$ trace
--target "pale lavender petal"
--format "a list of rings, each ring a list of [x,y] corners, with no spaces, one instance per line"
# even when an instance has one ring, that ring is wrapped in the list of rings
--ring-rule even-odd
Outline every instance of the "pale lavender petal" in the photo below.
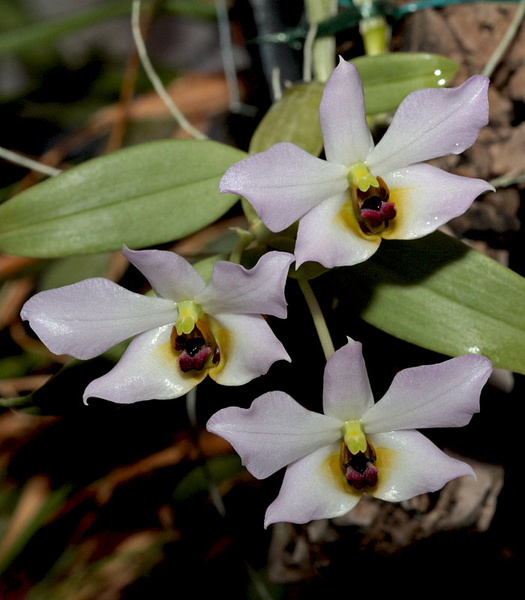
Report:
[[[321,448],[289,465],[286,471],[280,492],[275,501],[268,507],[265,518],[265,526],[278,522],[305,523],[309,521],[342,516],[354,508],[361,498],[362,494],[353,490],[348,486],[339,466],[339,444],[333,444]]]
[[[384,232],[383,237],[393,239],[414,239],[429,234],[451,219],[464,213],[470,206],[477,196],[487,191],[494,191],[493,187],[488,183],[480,179],[467,178],[452,174],[426,164],[417,164],[385,175],[384,179],[390,190],[391,194],[390,200],[395,203],[397,215],[388,229]]]
[[[343,421],[352,420],[359,420],[364,413],[373,405],[374,401],[362,353],[362,344],[349,339],[348,343],[335,352],[327,362],[324,375],[323,400],[323,413]]]
[[[367,434],[407,429],[465,426],[470,420],[473,414],[479,411],[480,393],[492,371],[491,361],[481,355],[463,355],[438,364],[422,366],[406,369],[398,373],[383,398],[366,412],[361,419]]]
[[[263,317],[259,315],[223,314],[213,316],[212,330],[219,344],[221,360],[218,368],[210,370],[209,374],[216,382],[222,385],[243,385],[256,377],[266,374],[273,363],[279,360],[291,360],[283,345],[275,335]]]
[[[28,320],[32,328],[48,348],[56,354],[68,354],[80,359],[89,359],[102,353],[119,342],[139,333],[176,321],[178,314],[176,306],[171,300],[146,296],[128,291],[110,280],[102,278],[92,278],[65,287],[40,292],[27,301],[21,312],[22,319]]]
[[[284,142],[276,144],[266,151],[249,157],[231,166],[224,175],[220,184],[220,191],[239,194],[247,198],[268,228],[273,231],[281,231],[285,229],[322,201],[348,188],[347,168],[341,165],[329,163],[313,156],[292,143]]]
[[[151,250],[133,251],[124,246],[122,253],[148,280],[155,292],[160,296],[177,302],[185,300],[191,300],[205,288],[205,282],[189,262],[180,256],[173,252],[158,250]]]
[[[418,495],[439,490],[449,481],[458,477],[475,474],[472,467],[466,463],[448,456],[423,435],[416,431],[398,431],[370,436],[370,440],[376,450],[378,458],[376,465],[379,469],[379,478],[377,486],[368,494],[380,499],[392,502],[398,502],[409,499]]]
[[[205,370],[199,373],[191,373],[185,374],[180,371],[174,351],[170,343],[170,337],[172,326],[168,325],[143,333],[132,341],[116,366],[108,373],[90,383],[84,393],[84,401],[92,397],[102,398],[117,403],[127,404],[145,400],[158,399],[170,399],[182,396],[201,381],[208,374]]]
[[[207,424],[207,430],[228,440],[242,459],[243,463],[254,476],[260,479],[265,478],[292,462],[324,446],[329,445],[341,437],[341,424],[338,420],[307,410],[282,391],[265,393],[254,401],[249,409],[230,407],[220,410],[211,417]]]
[[[340,58],[339,64],[333,72],[326,84],[321,103],[319,113],[326,158],[330,162],[349,166],[359,162],[364,162],[374,143],[366,119],[363,86],[356,67]]]
[[[306,261],[315,261],[328,268],[353,265],[365,261],[376,252],[381,241],[380,236],[363,237],[357,230],[355,219],[344,217],[349,215],[348,209],[344,209],[348,194],[339,194],[313,209],[300,220],[295,250],[296,264],[297,268]]]
[[[480,129],[488,123],[488,92],[489,78],[476,74],[459,87],[447,89],[423,89],[413,92],[406,97],[397,110],[390,126],[381,140],[370,153],[366,161],[372,173],[380,176],[413,164],[449,154],[459,154],[472,145],[476,139]]]
[[[223,261],[215,263],[211,282],[203,292],[194,297],[200,303],[204,311],[209,314],[222,313],[234,313],[265,314],[285,318],[287,313],[287,305],[284,294],[284,290],[290,265],[294,260],[293,255],[283,252],[269,252],[264,254],[253,268],[248,270],[237,264]]]

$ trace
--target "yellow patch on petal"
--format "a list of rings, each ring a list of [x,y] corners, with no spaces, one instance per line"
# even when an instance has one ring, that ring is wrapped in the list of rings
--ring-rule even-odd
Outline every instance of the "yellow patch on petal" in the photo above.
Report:
[[[346,229],[348,229],[354,234],[362,238],[368,242],[374,242],[378,245],[381,241],[381,234],[373,234],[365,233],[360,227],[356,212],[355,203],[351,197],[353,191],[349,191],[350,199],[344,203],[340,210],[337,214],[335,220],[337,224],[342,226]]]
[[[402,230],[408,204],[407,199],[408,194],[415,188],[395,188],[390,190],[390,201],[395,204],[396,212],[396,218],[389,222],[389,225],[382,234],[383,238],[397,239],[400,230]]]
[[[376,459],[375,466],[380,470],[387,471],[392,468],[395,461],[395,457],[399,454],[398,452],[389,448],[381,447],[375,447],[376,455]]]
[[[383,482],[387,482],[391,479],[389,475],[396,462],[396,458],[399,453],[391,449],[383,447],[375,447],[376,459],[375,466],[378,470],[378,481],[376,486],[372,488],[368,487],[361,491],[355,489],[347,483],[345,476],[341,469],[340,453],[336,452],[332,454],[326,459],[321,467],[326,474],[337,488],[355,497],[360,497],[364,493],[374,496],[374,491],[379,489]]]
[[[234,341],[233,333],[228,330],[220,327],[214,320],[210,319],[210,326],[220,351],[220,359],[218,365],[210,367],[209,374],[214,381],[219,374],[220,374],[224,367],[230,356]]]
[[[185,373],[180,370],[178,366],[177,360],[180,354],[173,347],[170,341],[168,341],[154,349],[153,353],[162,360],[167,369],[172,368],[178,371],[178,372],[184,379],[193,381],[195,386],[206,377],[207,373],[206,369],[200,371],[192,371]]]
[[[375,465],[378,469],[379,473],[378,482],[374,488],[370,488],[366,490],[371,496],[376,496],[375,492],[379,492],[383,486],[391,487],[396,484],[392,482],[391,475],[392,469],[395,468],[397,458],[400,453],[389,448],[381,447],[375,447],[376,455],[376,460]]]
[[[336,217],[336,224],[342,226],[346,229],[348,229],[354,234],[362,238],[379,244],[382,236],[378,234],[375,235],[371,234],[365,234],[362,230],[359,224],[354,207],[354,204],[351,199],[344,203]]]
[[[328,456],[322,466],[322,468],[336,487],[345,492],[357,498],[361,497],[363,492],[356,490],[347,484],[345,477],[341,470],[339,451]]]
[[[375,177],[369,173],[366,167],[360,164],[353,166],[349,175],[350,186],[348,192],[348,200],[343,204],[336,217],[336,222],[356,235],[367,241],[371,242],[378,246],[382,237],[397,237],[388,235],[395,231],[398,214],[397,201],[403,202],[403,189],[396,195],[391,193],[385,181],[380,177]],[[359,170],[363,166],[364,174]],[[355,170],[356,177],[352,176]]]
[[[180,353],[176,352],[172,346],[170,341],[168,341],[163,344],[156,347],[153,352],[157,357],[162,359],[163,363],[167,365],[172,364],[176,367],[177,365],[176,360],[179,354]]]

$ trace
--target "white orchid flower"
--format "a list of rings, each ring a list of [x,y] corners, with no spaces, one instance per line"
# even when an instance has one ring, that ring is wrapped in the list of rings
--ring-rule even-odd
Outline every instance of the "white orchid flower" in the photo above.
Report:
[[[455,89],[422,89],[409,94],[400,105],[386,133],[375,147],[366,119],[363,89],[357,69],[342,59],[326,83],[319,111],[326,160],[315,157],[290,142],[278,143],[264,152],[248,157],[229,168],[221,180],[220,192],[240,194],[247,198],[267,227],[274,232],[282,231],[299,219],[295,252],[297,267],[307,261],[316,261],[328,268],[356,264],[366,260],[376,252],[382,239],[414,239],[429,234],[451,219],[464,213],[479,194],[494,188],[485,181],[451,174],[422,162],[434,158],[462,152],[473,144],[480,130],[488,121],[488,78],[477,74]]]
[[[211,282],[207,285],[191,264],[175,253],[158,250],[134,251],[124,248],[123,253],[147,278],[158,297],[143,295],[129,291],[106,278],[93,278],[60,288],[40,292],[26,302],[20,313],[48,348],[56,354],[68,354],[80,359],[88,359],[101,354],[119,342],[135,336],[117,365],[108,373],[89,384],[83,398],[96,397],[119,403],[130,403],[142,400],[175,398],[185,394],[208,375],[218,383],[224,385],[242,385],[266,372],[276,360],[291,360],[282,344],[273,333],[262,314],[285,318],[287,311],[284,289],[293,255],[280,252],[270,252],[264,255],[253,269],[248,270],[237,264],[220,261],[215,264]]]
[[[287,466],[280,494],[266,511],[265,526],[280,521],[300,523],[343,515],[355,507],[364,493],[383,500],[396,502],[439,489],[452,479],[474,473],[468,464],[448,456],[414,428],[463,427],[479,409],[480,393],[492,370],[491,361],[480,355],[465,355],[437,364],[406,369],[398,373],[389,389],[380,401],[374,402],[359,342],[349,342],[331,356],[325,368],[323,400],[324,414],[309,411],[284,392],[269,392],[256,399],[249,409],[231,407],[220,410],[208,420],[207,429],[229,441],[241,457],[248,470],[257,478],[265,478]]]

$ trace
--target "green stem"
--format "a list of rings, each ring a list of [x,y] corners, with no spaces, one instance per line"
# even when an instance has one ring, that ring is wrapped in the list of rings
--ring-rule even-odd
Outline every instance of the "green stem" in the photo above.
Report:
[[[389,51],[390,29],[384,16],[378,10],[374,0],[354,0],[354,4],[361,10],[362,18],[359,23],[359,29],[363,42],[366,56],[372,56],[379,55]]]
[[[388,47],[390,35],[389,28],[385,19],[383,16],[376,16],[365,19],[360,22],[360,32],[362,37],[366,56],[376,56],[388,52]]]
[[[196,410],[197,394],[197,385],[188,391],[186,395],[186,410],[189,420],[191,426],[196,428],[197,424]]]
[[[325,83],[335,67],[335,52],[336,48],[334,36],[329,36],[324,38],[315,40],[310,47],[305,47],[305,51],[312,55],[306,57],[306,62],[312,66],[314,79]],[[334,16],[337,15],[337,0],[305,0],[305,7],[308,20],[311,25],[315,27],[317,23]],[[310,73],[305,73],[307,81],[310,81]]]
[[[198,426],[196,404],[197,406],[197,385],[187,392],[186,397],[186,409],[193,434],[193,441],[202,459],[201,466],[202,470],[208,489],[210,497],[218,513],[224,518],[226,513],[223,501],[218,488],[212,477],[206,460],[202,458],[203,454],[199,442],[197,431]]]
[[[242,255],[247,246],[254,240],[253,236],[250,232],[240,228],[236,228],[236,232],[239,236],[239,240],[231,252],[229,260],[234,263],[241,264]]]
[[[326,360],[327,360],[331,357],[335,350],[327,325],[318,302],[308,281],[302,278],[299,282],[300,288],[304,296],[311,314]]]

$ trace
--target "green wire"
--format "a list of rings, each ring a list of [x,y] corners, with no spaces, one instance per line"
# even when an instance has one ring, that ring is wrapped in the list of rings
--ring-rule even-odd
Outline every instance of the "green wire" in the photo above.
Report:
[[[318,23],[316,38],[333,35],[348,28],[356,27],[362,19],[378,16],[383,16],[394,21],[399,20],[412,13],[429,8],[440,8],[457,4],[465,4],[473,2],[510,2],[517,3],[521,0],[422,0],[411,2],[402,6],[397,6],[386,0],[377,0],[371,4],[366,4],[362,6],[357,6],[350,0],[339,0],[338,5],[345,8],[335,16]],[[279,43],[302,44],[308,32],[308,27],[302,24],[286,31],[269,34],[252,39],[250,43],[272,42]]]

